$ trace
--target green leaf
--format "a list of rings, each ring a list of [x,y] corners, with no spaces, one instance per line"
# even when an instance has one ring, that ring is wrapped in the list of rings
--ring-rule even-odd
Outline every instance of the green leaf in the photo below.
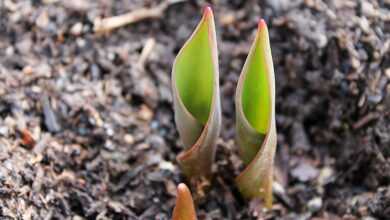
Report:
[[[243,84],[242,99],[242,106],[245,116],[252,127],[258,132],[262,134],[266,133],[269,122],[270,110],[270,95],[267,74],[267,70],[263,52],[265,49],[265,45],[257,37],[255,44],[256,44],[249,60],[248,61],[245,77]]]
[[[201,22],[196,32],[191,39],[185,46],[176,60],[174,71],[177,73],[176,78],[176,83],[180,97],[184,105],[195,118],[204,125],[207,121],[209,115],[213,92],[213,82],[214,70],[213,66],[214,64],[212,58],[212,44],[209,40],[209,25],[208,19],[204,18],[203,22]]]
[[[264,199],[267,207],[272,207],[272,201],[273,164],[276,147],[277,136],[276,132],[275,115],[275,79],[272,58],[267,26],[263,19],[259,23],[257,34],[251,48],[238,82],[235,99],[236,105],[236,123],[237,135],[236,139],[240,149],[241,156],[247,166],[242,173],[238,176],[236,180],[239,189],[244,197],[250,198],[257,197]]]
[[[173,65],[172,74],[172,85],[175,117],[175,121],[182,141],[186,149],[177,158],[185,174],[190,177],[195,176],[208,176],[211,172],[211,165],[214,159],[216,142],[220,130],[221,116],[219,92],[219,85],[218,56],[215,29],[213,14],[211,8],[207,7],[204,11],[203,17],[192,35],[179,52]]]

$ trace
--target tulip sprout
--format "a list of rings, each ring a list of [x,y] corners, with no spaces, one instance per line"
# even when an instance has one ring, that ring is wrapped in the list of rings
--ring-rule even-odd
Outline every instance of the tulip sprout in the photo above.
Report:
[[[236,128],[237,132],[236,141],[240,148],[240,153],[243,160],[247,167],[236,179],[239,189],[244,197],[250,198],[257,197],[263,198],[268,208],[272,206],[273,163],[276,147],[277,140],[275,118],[275,82],[273,64],[267,26],[263,19],[258,24],[258,30],[238,82],[235,99],[236,109]]]
[[[182,183],[178,185],[177,190],[177,194],[176,203],[175,207],[173,211],[172,220],[196,220],[196,214],[193,201],[191,194],[191,193],[188,188],[184,183]]]
[[[219,90],[219,82],[218,57],[215,28],[213,14],[211,8],[206,7],[204,11],[203,17],[192,35],[179,52],[173,64],[172,77],[172,84],[175,118],[175,122],[179,132],[180,137],[186,149],[177,157],[178,161],[186,175],[191,178],[208,178],[211,174],[211,166],[214,159],[216,142],[220,132],[221,116]]]
[[[172,72],[172,85],[175,116],[175,121],[181,140],[186,148],[177,158],[185,174],[191,178],[210,177],[212,164],[215,153],[216,141],[220,132],[221,118],[221,112],[219,92],[219,84],[218,55],[213,14],[210,8],[206,6],[203,17],[192,35],[179,52],[174,62]],[[237,85],[235,100],[236,114],[236,142],[240,150],[240,155],[246,166],[244,170],[236,179],[238,187],[243,196],[247,198],[261,198],[265,200],[266,207],[271,208],[272,201],[273,164],[277,139],[275,117],[275,79],[270,45],[267,26],[264,20],[260,20],[257,33],[246,60]]]

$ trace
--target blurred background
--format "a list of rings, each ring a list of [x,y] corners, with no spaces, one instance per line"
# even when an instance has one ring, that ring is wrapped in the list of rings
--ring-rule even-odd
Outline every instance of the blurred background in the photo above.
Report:
[[[223,130],[219,140],[213,185],[205,197],[197,201],[198,219],[390,219],[390,0],[384,0],[213,0],[209,1],[171,0],[164,1],[144,0],[78,0],[71,1],[49,0],[0,0],[0,201],[0,219],[169,219],[174,205],[176,185],[185,180],[174,157],[182,150],[174,124],[170,86],[171,65],[178,51],[194,29],[201,16],[202,8],[208,4],[213,8],[216,21],[220,64],[220,79],[223,115]],[[275,203],[271,211],[264,213],[258,201],[246,202],[240,197],[233,180],[243,168],[234,141],[234,108],[233,97],[238,77],[252,41],[260,18],[264,18],[268,24],[276,77],[278,146],[275,177],[279,186],[275,191]]]

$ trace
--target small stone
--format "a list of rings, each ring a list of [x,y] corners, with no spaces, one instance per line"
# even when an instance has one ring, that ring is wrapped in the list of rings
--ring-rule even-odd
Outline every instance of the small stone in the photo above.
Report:
[[[77,38],[76,43],[79,48],[84,48],[85,47],[87,43],[85,39],[79,38]]]
[[[64,7],[71,10],[80,11],[85,11],[91,8],[90,1],[84,0],[80,0],[76,1],[63,1],[62,3]]]
[[[80,22],[79,22],[75,24],[71,27],[70,32],[72,35],[79,36],[82,32],[83,28],[83,24]]]
[[[98,65],[94,64],[93,63],[90,67],[90,70],[92,77],[93,80],[98,80],[101,76],[101,71]]]
[[[324,167],[323,170],[322,168],[318,177],[318,184],[321,186],[323,186],[330,182],[333,176],[334,172],[332,168],[328,167]]]
[[[377,219],[371,216],[366,216],[361,219],[363,220],[377,220]]]
[[[38,17],[36,20],[36,25],[41,28],[46,28],[48,25],[50,21],[49,18],[47,11],[43,11]]]
[[[154,155],[147,156],[146,161],[145,159],[145,164],[147,164],[147,166],[156,165],[158,164],[159,166],[159,163],[163,160],[160,154],[152,154]],[[156,174],[153,176],[158,175],[160,175],[159,171],[158,174]]]
[[[235,22],[235,18],[236,19],[234,14],[232,13],[229,13],[225,14],[220,17],[220,21],[221,25],[226,26],[230,25]]]
[[[302,162],[291,171],[291,175],[295,178],[302,182],[306,182],[311,180],[317,177],[319,172],[318,169],[317,169],[310,164],[308,163]]]
[[[285,190],[281,184],[276,181],[274,181],[272,186],[273,192],[274,194],[281,195],[286,193]]]
[[[16,47],[17,51],[21,54],[26,55],[32,52],[31,51],[31,50],[33,46],[33,43],[31,39],[26,37],[26,38],[21,39],[21,40],[16,43]]]
[[[15,52],[15,49],[11,46],[10,46],[6,48],[5,53],[7,56],[13,56]]]
[[[49,132],[56,133],[60,131],[61,131],[61,126],[57,118],[56,114],[53,110],[48,97],[45,95],[44,97],[43,95],[41,102],[43,107],[43,111],[44,121],[45,125]]]
[[[377,104],[381,102],[383,98],[383,95],[381,94],[371,94],[367,96],[367,99],[370,103]]]
[[[150,108],[149,109],[146,105],[142,105],[141,107],[138,115],[140,119],[147,121],[150,121],[153,117],[153,113]]]
[[[316,44],[317,42],[317,46],[320,48],[322,48],[326,46],[328,42],[328,40],[326,36],[327,35],[322,34],[318,34]]]
[[[322,199],[320,197],[316,197],[312,199],[308,202],[308,208],[310,212],[316,212],[320,210],[322,206]]]
[[[146,150],[150,148],[150,145],[146,143],[141,143],[136,146],[136,150]]]
[[[151,146],[156,148],[160,148],[164,146],[165,145],[165,141],[164,140],[161,136],[157,135],[152,135],[149,137],[149,141],[148,141]]]
[[[107,55],[108,60],[113,61],[114,61],[114,60],[116,56],[114,52],[109,52]]]
[[[115,150],[115,146],[113,142],[110,140],[106,140],[104,146],[104,148],[110,151],[111,151]]]
[[[39,86],[34,85],[34,86],[31,87],[31,91],[38,94],[42,93],[42,88]]]
[[[36,73],[36,74],[41,76],[44,77],[50,78],[51,76],[51,68],[48,63],[40,63],[40,64],[34,67],[34,73]]]
[[[377,9],[375,9],[373,5],[367,1],[362,1],[361,7],[362,9],[362,13],[367,16],[370,17],[376,17],[378,14]]]
[[[390,68],[387,68],[385,71],[385,75],[388,76],[386,77],[390,79]]]
[[[83,220],[83,218],[77,215],[73,216],[72,220]]]
[[[361,65],[359,60],[355,57],[352,57],[351,60],[351,64],[354,69],[358,69],[360,66]]]
[[[22,146],[28,149],[32,149],[35,146],[36,142],[31,133],[28,129],[26,129],[26,128],[22,130],[21,133],[22,136],[21,143]]]
[[[4,136],[8,136],[9,132],[9,130],[7,126],[1,126],[0,129],[0,135]]]
[[[130,134],[125,134],[124,137],[124,141],[128,144],[133,144],[134,142],[134,137]]]
[[[159,168],[163,170],[167,170],[173,172],[175,170],[175,166],[170,162],[168,161],[164,161],[164,160],[159,163]]]
[[[104,124],[104,127],[107,135],[109,136],[113,136],[115,133],[114,129],[108,124]]]
[[[159,122],[155,120],[153,122],[152,120],[150,127],[153,129],[157,129],[159,126]]]
[[[32,67],[28,65],[29,66],[25,66],[22,71],[23,71],[23,73],[27,75],[31,75],[33,72],[33,68]]]
[[[370,31],[370,25],[366,17],[363,17],[359,19],[359,24],[361,28],[365,33],[369,33]]]

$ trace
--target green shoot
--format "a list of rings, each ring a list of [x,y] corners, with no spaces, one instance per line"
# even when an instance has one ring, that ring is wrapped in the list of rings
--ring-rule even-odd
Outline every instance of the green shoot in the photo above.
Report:
[[[253,43],[238,82],[235,99],[236,103],[236,116],[237,142],[240,148],[241,156],[247,166],[243,172],[236,179],[239,189],[244,197],[251,198],[256,197],[264,199],[267,207],[270,208],[272,204],[273,163],[276,147],[277,138],[275,120],[275,84],[273,64],[267,26],[263,19],[259,23],[257,35]]]
[[[219,83],[218,56],[215,29],[213,14],[211,8],[206,7],[202,18],[194,32],[179,52],[173,65],[172,74],[172,84],[175,118],[175,122],[178,129],[181,140],[186,148],[186,150],[180,154],[177,159],[182,168],[184,173],[190,178],[209,177],[211,173],[211,166],[214,159],[216,143],[220,130],[221,116],[219,92]]]

